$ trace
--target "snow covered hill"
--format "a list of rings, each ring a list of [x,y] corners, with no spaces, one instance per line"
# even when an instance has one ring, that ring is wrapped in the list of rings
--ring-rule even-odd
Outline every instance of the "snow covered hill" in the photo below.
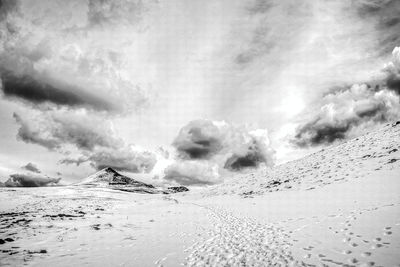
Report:
[[[111,189],[134,193],[139,193],[156,194],[160,193],[164,194],[168,194],[188,191],[187,187],[180,186],[176,186],[165,188],[157,188],[152,185],[141,182],[129,177],[122,175],[115,170],[110,167],[107,167],[84,179],[82,182],[75,184],[77,186],[91,186],[106,187]]]
[[[271,168],[266,169],[253,173],[242,175],[238,175],[226,180],[225,184],[217,185],[208,192],[203,192],[207,195],[230,194],[239,194],[244,196],[259,195],[277,191],[301,189],[310,190],[332,184],[337,183],[342,183],[351,179],[358,179],[372,173],[388,170],[400,170],[400,122],[394,122],[354,139],[346,141],[336,146],[329,147],[298,160],[293,161]]]
[[[109,167],[108,167],[99,171],[94,174],[89,176],[79,183],[76,185],[104,185],[102,186],[109,185],[128,185],[132,186],[141,187],[154,188],[154,186],[141,182],[138,181],[126,176],[122,175],[113,169]]]

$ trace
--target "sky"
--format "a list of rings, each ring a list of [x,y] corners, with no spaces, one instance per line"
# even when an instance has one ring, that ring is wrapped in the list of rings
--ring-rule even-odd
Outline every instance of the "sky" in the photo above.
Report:
[[[129,173],[147,173],[162,169],[173,161],[171,153],[180,160],[175,168],[169,166],[168,178],[179,172],[185,177],[210,161],[222,167],[240,154],[248,159],[250,149],[256,158],[268,164],[274,158],[275,163],[285,162],[339,139],[344,139],[369,125],[393,119],[398,115],[398,67],[394,50],[400,43],[400,3],[395,0],[221,0],[214,1],[194,0],[1,0],[0,5],[0,72],[1,76],[0,121],[0,180],[6,180],[10,174],[33,172],[71,182],[78,181],[102,167],[111,166]],[[188,152],[205,137],[209,146],[211,138],[220,148],[206,150],[208,155],[197,159]],[[183,161],[192,164],[186,174],[181,173]],[[207,129],[196,137],[189,129]],[[268,140],[257,133],[268,131]],[[215,172],[212,166],[201,177]],[[255,149],[249,147],[248,142],[257,144]],[[371,90],[371,84],[383,87]]]

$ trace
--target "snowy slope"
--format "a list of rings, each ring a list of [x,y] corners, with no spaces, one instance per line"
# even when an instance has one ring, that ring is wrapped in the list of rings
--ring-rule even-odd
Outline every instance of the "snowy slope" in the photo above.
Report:
[[[237,175],[228,180],[223,184],[214,187],[209,192],[205,192],[206,195],[223,194],[240,194],[246,196],[278,191],[299,189],[310,190],[335,183],[348,181],[350,179],[356,179],[378,171],[400,169],[400,123],[392,123],[354,139],[345,142],[339,145],[327,148],[298,160],[286,163],[275,167],[244,175]]]

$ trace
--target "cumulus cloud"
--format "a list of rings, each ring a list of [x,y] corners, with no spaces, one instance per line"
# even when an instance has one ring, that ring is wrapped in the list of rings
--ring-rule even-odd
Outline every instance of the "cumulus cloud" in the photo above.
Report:
[[[38,167],[34,164],[30,162],[20,168],[36,173],[41,173],[41,172]]]
[[[235,126],[225,122],[206,120],[196,120],[190,122],[182,128],[173,142],[173,146],[176,150],[176,156],[174,161],[171,162],[165,170],[165,180],[172,181],[187,185],[194,184],[210,184],[221,182],[225,174],[230,171],[238,171],[249,168],[256,168],[263,164],[271,167],[274,163],[274,150],[271,148],[267,131],[259,129],[252,131],[249,127]]]
[[[222,161],[226,168],[231,169],[240,169],[244,167],[255,167],[262,163],[269,165],[273,165],[273,150],[270,146],[267,130],[250,130],[245,127],[238,127],[227,123],[207,120],[197,120],[190,122],[180,130],[179,134],[174,140],[173,145],[176,149],[180,158],[193,160],[198,159],[209,159],[216,160],[220,162]],[[229,157],[229,163],[226,162]]]
[[[222,149],[222,140],[223,138],[222,133],[218,127],[212,121],[204,120],[198,120],[190,122],[185,126],[181,129],[178,135],[174,140],[173,145],[177,150],[182,158],[197,159],[201,159],[208,158],[214,155]]]
[[[12,174],[14,175],[10,175],[10,177],[4,184],[5,187],[36,187],[53,186],[58,184],[61,179],[62,178],[51,178],[43,176],[38,175],[18,174]]]
[[[124,171],[128,171],[136,173],[142,173],[151,171],[155,165],[157,161],[155,154],[149,151],[143,150],[138,149],[133,146],[124,146],[117,150],[103,147],[95,149],[95,151],[89,155],[87,159],[95,169],[100,170],[106,167],[111,167],[117,170]]]
[[[69,144],[74,146],[80,149],[89,151],[94,149],[95,146],[116,147],[120,146],[122,141],[115,137],[110,124],[104,122],[102,118],[94,116],[88,116],[84,110],[76,112],[70,111],[65,111],[43,112],[36,115],[38,116],[32,116],[24,115],[28,118],[22,118],[19,114],[15,113],[13,115],[17,123],[20,127],[18,131],[17,138],[22,141],[41,145],[51,150],[62,149]]]
[[[127,144],[121,139],[116,134],[111,123],[103,118],[92,114],[89,117],[86,110],[57,110],[55,111],[40,112],[35,116],[24,118],[14,112],[14,117],[20,127],[18,131],[17,138],[25,142],[40,145],[50,150],[58,151],[67,154],[77,154],[76,159],[70,156],[61,161],[61,163],[68,164],[80,164],[88,161],[95,169],[101,169],[105,167],[112,167],[120,170],[124,170],[134,172],[147,172],[152,170],[156,160],[154,154],[150,152],[136,148]]]
[[[178,161],[168,166],[165,170],[164,180],[169,181],[175,182],[182,185],[201,185],[214,184],[222,181],[219,171],[219,168],[217,164],[213,164],[207,161],[201,160],[188,160],[184,161]]]
[[[386,84],[389,89],[394,91],[398,94],[400,94],[400,47],[397,47],[393,50],[392,55],[392,61],[389,63],[384,67],[384,71],[387,75],[386,80]]]
[[[364,125],[388,121],[398,118],[400,113],[400,102],[399,95],[390,90],[384,89],[378,91],[365,84],[357,84],[346,90],[326,95],[323,99],[319,110],[316,114],[303,124],[298,127],[292,143],[300,147],[304,147],[325,144],[329,144],[337,140],[348,138],[360,127]]]
[[[384,66],[383,70],[384,74],[380,79],[368,84],[355,84],[348,88],[338,88],[324,96],[321,102],[318,110],[301,124],[299,125],[291,142],[300,147],[305,147],[332,143],[338,140],[345,139],[356,135],[361,128],[371,125],[400,118],[400,48],[396,47],[392,53],[392,61]],[[368,2],[368,6],[374,9],[380,10],[383,3],[378,1],[376,5],[372,2]],[[367,12],[376,12],[372,10]]]

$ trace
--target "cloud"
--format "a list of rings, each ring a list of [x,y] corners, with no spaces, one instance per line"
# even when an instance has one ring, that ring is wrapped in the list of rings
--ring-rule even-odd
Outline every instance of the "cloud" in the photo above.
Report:
[[[357,84],[346,90],[329,94],[324,97],[319,111],[304,123],[297,128],[295,135],[291,142],[300,147],[306,147],[333,143],[334,141],[344,139],[350,137],[357,131],[358,127],[362,127],[366,125],[389,121],[398,118],[400,113],[400,102],[399,95],[392,91],[385,89],[377,91],[370,86],[363,84],[359,85]]]
[[[384,67],[384,71],[387,75],[386,80],[386,84],[389,89],[394,91],[398,94],[400,94],[400,47],[397,47],[393,50],[392,55],[392,61],[389,63]]]
[[[352,1],[352,7],[356,10],[358,14],[361,19],[368,23],[373,23],[375,28],[371,29],[378,34],[377,42],[376,51],[382,55],[386,55],[388,53],[392,51],[393,47],[399,44],[400,40],[398,33],[400,30],[400,20],[398,15],[400,11],[400,2],[396,0],[359,0],[357,1]]]
[[[176,155],[166,166],[164,173],[164,179],[168,181],[174,181],[181,184],[188,185],[193,184],[197,185],[204,184],[211,184],[221,182],[228,172],[239,171],[250,168],[256,168],[261,165],[272,166],[274,163],[274,155],[275,151],[271,148],[267,131],[261,129],[251,130],[250,127],[236,126],[225,122],[206,120],[196,120],[190,122],[180,130],[172,145],[176,150]]]
[[[13,116],[20,127],[17,134],[17,139],[23,141],[27,143],[37,144],[51,150],[56,148],[60,146],[59,142],[55,138],[51,136],[47,136],[41,129],[43,127],[41,123],[36,125],[22,119],[17,113],[13,113]]]
[[[3,96],[8,99],[21,100],[35,107],[46,108],[50,105],[77,108],[84,108],[121,114],[139,110],[148,105],[150,97],[148,93],[149,83],[144,85],[132,79],[127,66],[128,60],[122,52],[124,47],[128,45],[140,30],[135,27],[150,3],[145,3],[141,1],[121,0],[114,1],[100,0],[82,1],[72,0],[67,2],[55,0],[50,2],[46,1],[37,1],[33,3],[22,1],[2,1],[0,16],[0,71]],[[128,37],[124,34],[127,30],[131,33]],[[125,26],[117,30],[116,26]]]
[[[88,158],[88,160],[95,169],[100,170],[106,167],[111,167],[117,170],[122,171],[127,171],[137,173],[141,173],[150,172],[156,164],[157,160],[155,154],[149,151],[135,149],[133,146],[125,146],[117,150],[109,148],[98,148],[93,151]]]
[[[100,170],[105,168],[110,167],[119,171],[126,171],[134,173],[147,173],[152,171],[157,162],[157,158],[155,154],[149,151],[142,150],[136,149],[132,146],[126,146],[117,150],[113,148],[98,147],[92,151],[82,153],[86,156],[80,156],[76,158],[65,158],[59,161],[59,163],[68,165],[71,164],[75,164],[78,166],[84,163],[89,162],[90,166],[96,170]]]
[[[114,131],[112,123],[95,114],[88,114],[85,109],[72,111],[70,110],[60,110],[44,112],[40,111],[34,116],[27,116],[23,118],[15,112],[14,117],[19,126],[17,138],[22,141],[42,146],[48,149],[60,152],[64,154],[69,154],[78,155],[74,158],[70,156],[60,161],[63,164],[74,164],[78,165],[87,162],[95,169],[101,169],[105,167],[112,167],[119,170],[123,170],[133,172],[150,172],[156,163],[156,158],[154,154],[125,143]]]
[[[214,155],[222,149],[222,140],[223,136],[219,129],[212,121],[204,120],[199,120],[190,122],[185,126],[181,129],[178,135],[173,142],[173,145],[177,150],[183,158],[196,159],[203,159],[208,158]]]
[[[27,143],[31,143],[38,144],[52,150],[56,149],[61,150],[67,145],[72,145],[79,149],[89,151],[93,150],[97,146],[113,147],[115,148],[120,146],[122,141],[115,137],[110,125],[101,118],[94,115],[90,116],[83,110],[77,112],[67,111],[44,112],[31,117],[24,119],[16,113],[12,114],[20,127],[18,131],[17,138]]]
[[[0,3],[0,20],[4,20],[10,12],[15,11],[17,7],[17,2],[19,1],[11,0],[2,0]]]
[[[222,181],[221,177],[219,173],[218,166],[207,161],[191,160],[185,161],[178,161],[168,166],[165,170],[164,180],[169,181],[175,182],[181,185],[203,185],[214,184]]]
[[[273,6],[273,1],[269,0],[255,0],[247,7],[247,11],[251,14],[253,15],[256,14],[262,14],[270,10]]]
[[[243,15],[247,20],[243,22],[247,26],[245,27],[238,25],[239,33],[244,37],[234,58],[234,63],[240,66],[246,66],[259,62],[267,62],[266,57],[271,60],[270,57],[286,53],[294,47],[293,42],[305,27],[310,19],[313,15],[312,10],[313,3],[305,1],[301,3],[294,1],[257,0],[245,5],[245,11]],[[239,30],[243,28],[243,33]]]
[[[117,25],[136,24],[142,20],[143,13],[145,10],[145,6],[143,2],[139,0],[89,0],[88,7],[88,22],[90,27],[96,26],[113,25]]]
[[[21,167],[23,169],[36,173],[41,173],[41,172],[36,165],[30,162],[29,163]]]
[[[40,187],[57,185],[61,179],[62,178],[51,178],[43,176],[36,175],[20,174],[12,174],[14,175],[10,175],[10,177],[4,184],[5,187]]]
[[[326,144],[330,144],[336,141],[355,136],[360,129],[379,123],[400,118],[400,47],[395,47],[392,53],[392,61],[385,65],[383,69],[384,75],[379,77],[378,80],[365,84],[355,84],[349,88],[339,87],[325,95],[321,101],[319,109],[314,114],[299,125],[291,142],[297,146],[304,147]],[[391,1],[368,1],[368,8],[366,12],[379,12],[382,2],[388,3]]]
[[[270,146],[267,131],[263,130],[250,130],[245,127],[240,127],[229,124],[225,122],[221,122],[206,120],[196,120],[190,122],[180,130],[179,134],[174,140],[173,145],[176,149],[180,158],[193,160],[200,159],[204,159],[217,160],[224,165],[228,157],[230,164],[226,165],[226,168],[233,169],[239,169],[246,166],[245,161],[254,160],[254,162],[247,167],[255,167],[262,163],[269,165],[273,165],[273,150]],[[243,167],[240,163],[242,159],[244,164]],[[238,167],[231,167],[232,164]]]
[[[1,88],[5,97],[13,99],[16,99],[25,101],[35,105],[46,104],[51,104],[70,107],[86,107],[98,110],[103,110],[110,111],[116,109],[112,103],[107,102],[104,100],[72,86],[58,84],[57,86],[53,80],[53,86],[51,81],[41,80],[28,75],[24,75],[18,76],[10,72],[3,72],[1,76],[2,84]]]

